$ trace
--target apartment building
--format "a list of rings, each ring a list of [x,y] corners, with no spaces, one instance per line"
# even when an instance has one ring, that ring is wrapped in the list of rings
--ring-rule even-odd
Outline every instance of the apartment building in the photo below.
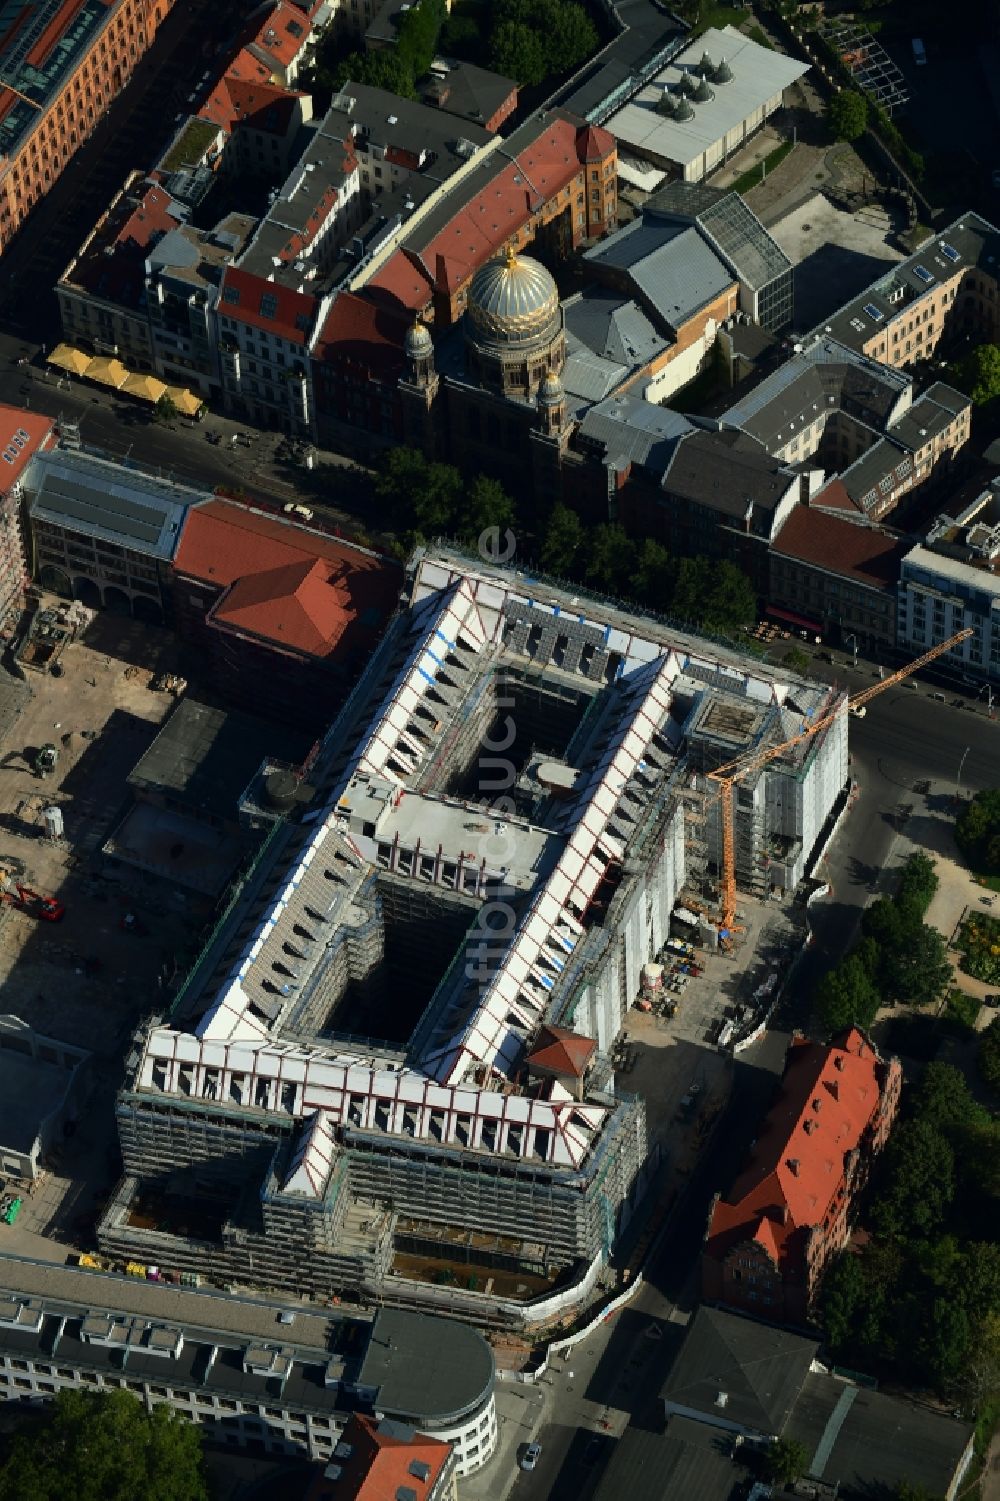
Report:
[[[768,599],[768,615],[817,637],[821,635],[845,645],[855,643],[861,652],[874,647],[891,648],[898,644],[896,594],[901,569],[909,544],[904,537],[851,515],[826,509],[819,503],[829,496],[829,490],[812,502],[794,508],[770,543],[769,566],[762,594]]]
[[[351,1417],[344,1430],[334,1456],[305,1493],[304,1501],[386,1501],[403,1493],[409,1501],[457,1501],[457,1469],[451,1445],[388,1419],[380,1420],[361,1414]]]
[[[0,635],[9,640],[19,619],[26,586],[32,574],[32,556],[26,542],[21,516],[23,501],[25,472],[35,454],[52,446],[56,442],[53,419],[18,408],[0,405],[0,521]]]
[[[977,342],[995,341],[1000,333],[1000,299],[996,269],[1000,263],[1000,230],[978,215],[969,211],[926,242],[907,259],[895,265],[813,332],[832,334],[837,340],[869,357],[898,368],[933,356],[942,337],[968,333]]]
[[[849,1239],[853,1204],[874,1159],[884,1146],[898,1108],[902,1069],[898,1059],[884,1059],[864,1033],[853,1027],[828,1045],[812,1043],[797,1034],[790,1045],[779,1096],[758,1132],[745,1167],[727,1195],[715,1196],[702,1252],[702,1294],[707,1302],[727,1304],[778,1324],[808,1323],[825,1266]]]
[[[11,7],[0,20],[0,200],[0,252],[39,200],[48,191],[109,105],[127,83],[139,59],[145,54],[171,5],[171,0],[43,0],[28,9]]]
[[[218,1299],[170,1285],[51,1266],[40,1276],[15,1260],[8,1261],[0,1290],[0,1400],[46,1400],[63,1390],[128,1390],[150,1408],[162,1403],[204,1428],[210,1441],[252,1454],[312,1459],[349,1473],[354,1452],[383,1468],[376,1455],[383,1447],[419,1465],[417,1501],[453,1500],[454,1478],[475,1473],[490,1457],[496,1445],[495,1372],[491,1349],[476,1331],[453,1320],[382,1310],[373,1319],[329,1317],[298,1308],[279,1323],[277,1306]]]
[[[954,518],[944,515],[931,527],[924,542],[906,552],[902,560],[898,591],[897,637],[900,645],[917,655],[962,629],[971,627],[973,635],[948,652],[948,661],[969,677],[987,684],[1000,681],[1000,487],[995,483]]]

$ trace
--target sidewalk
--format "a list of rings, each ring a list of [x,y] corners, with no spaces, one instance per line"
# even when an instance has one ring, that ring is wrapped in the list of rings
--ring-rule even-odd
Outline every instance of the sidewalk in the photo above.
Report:
[[[496,1403],[498,1426],[498,1444],[488,1463],[474,1474],[458,1482],[459,1501],[503,1501],[517,1480],[521,1455],[524,1449],[534,1438],[540,1428],[545,1406],[545,1394],[535,1385],[519,1384],[509,1381],[498,1381],[496,1388]]]

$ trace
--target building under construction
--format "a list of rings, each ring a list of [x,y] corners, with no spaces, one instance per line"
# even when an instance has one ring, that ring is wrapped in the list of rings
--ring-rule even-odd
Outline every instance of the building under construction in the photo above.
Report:
[[[104,1250],[233,1282],[420,1299],[422,1282],[460,1278],[463,1289],[512,1287],[522,1299],[569,1282],[609,1259],[643,1192],[649,1169],[644,1104],[620,1090],[609,1056],[648,961],[658,954],[685,879],[707,880],[718,859],[717,787],[704,774],[737,754],[777,743],[837,702],[828,690],[769,672],[748,658],[641,618],[448,552],[417,554],[408,573],[404,605],[301,781],[271,773],[247,790],[247,816],[271,825],[169,1012],[137,1036],[117,1110],[125,1174],[99,1228]],[[744,883],[794,886],[847,775],[844,716],[738,790],[738,872]]]

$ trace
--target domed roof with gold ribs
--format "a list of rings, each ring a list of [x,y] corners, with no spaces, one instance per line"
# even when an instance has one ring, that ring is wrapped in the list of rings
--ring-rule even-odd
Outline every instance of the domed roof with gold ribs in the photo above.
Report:
[[[518,256],[510,249],[504,258],[488,262],[473,276],[468,297],[468,313],[475,332],[491,342],[520,344],[543,335],[549,331],[559,309],[559,294],[552,276],[537,260],[527,256]]]

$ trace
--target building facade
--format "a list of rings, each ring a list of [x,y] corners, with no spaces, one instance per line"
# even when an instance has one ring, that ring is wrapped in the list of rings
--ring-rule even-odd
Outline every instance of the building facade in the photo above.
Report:
[[[795,1036],[788,1053],[779,1099],[762,1125],[747,1166],[728,1195],[715,1197],[702,1251],[702,1293],[707,1302],[722,1303],[779,1324],[806,1324],[813,1314],[815,1295],[830,1259],[845,1247],[851,1233],[853,1205],[875,1158],[885,1144],[898,1108],[903,1069],[897,1059],[883,1059],[865,1034],[854,1027],[825,1047]]]
[[[23,23],[20,12],[9,12],[0,41],[0,158],[0,252],[36,204],[49,190],[112,101],[127,84],[140,58],[146,53],[171,6],[171,0],[120,0],[109,5],[100,0],[43,0]]]
[[[917,655],[963,629],[971,628],[974,634],[950,650],[945,660],[971,680],[980,680],[986,685],[1000,681],[1000,524],[996,492],[990,490],[965,518],[964,524],[945,518],[932,529],[926,543],[908,550],[902,558],[898,591],[897,638],[900,646]]]

